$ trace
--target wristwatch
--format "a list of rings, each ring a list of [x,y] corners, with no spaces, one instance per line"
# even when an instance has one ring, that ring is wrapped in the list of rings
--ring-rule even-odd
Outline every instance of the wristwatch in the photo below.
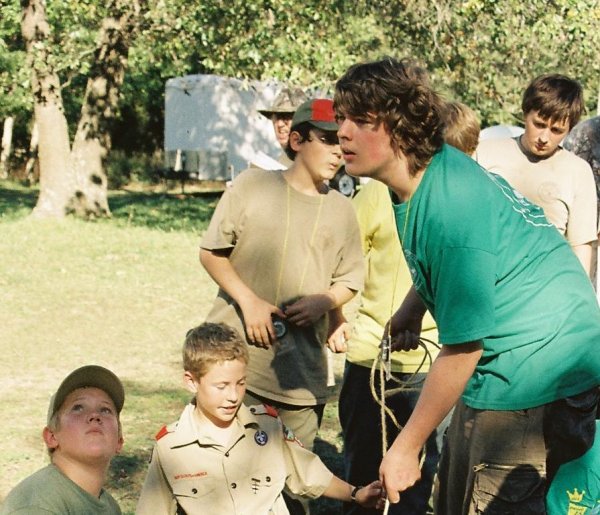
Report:
[[[357,492],[364,486],[355,486],[351,492],[351,501],[355,503],[357,502],[356,498]]]

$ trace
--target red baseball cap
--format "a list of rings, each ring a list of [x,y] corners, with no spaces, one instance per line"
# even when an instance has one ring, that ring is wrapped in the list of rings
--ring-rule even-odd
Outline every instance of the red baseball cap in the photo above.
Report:
[[[315,127],[325,131],[337,131],[339,127],[335,119],[335,114],[333,108],[333,101],[329,99],[310,99],[299,106],[293,117],[291,126],[292,130],[296,126],[302,123],[307,122]]]

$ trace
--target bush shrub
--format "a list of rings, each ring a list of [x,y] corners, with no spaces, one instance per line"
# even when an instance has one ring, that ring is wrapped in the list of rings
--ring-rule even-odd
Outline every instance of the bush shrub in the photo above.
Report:
[[[119,189],[128,184],[134,182],[139,182],[153,184],[157,183],[159,179],[158,172],[163,166],[162,152],[157,151],[153,154],[139,153],[129,153],[122,150],[111,150],[105,164],[109,189]]]

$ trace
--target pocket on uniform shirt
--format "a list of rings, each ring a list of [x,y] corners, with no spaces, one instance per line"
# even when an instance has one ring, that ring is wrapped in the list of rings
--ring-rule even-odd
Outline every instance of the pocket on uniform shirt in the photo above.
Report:
[[[545,473],[530,465],[504,465],[488,463],[483,463],[475,468],[472,502],[473,513],[477,514],[496,515],[517,514],[521,515],[534,514],[545,514]]]
[[[174,496],[177,498],[188,498],[199,499],[214,492],[216,488],[215,482],[210,479],[204,479],[200,480],[196,479],[180,479],[175,481],[172,486]]]

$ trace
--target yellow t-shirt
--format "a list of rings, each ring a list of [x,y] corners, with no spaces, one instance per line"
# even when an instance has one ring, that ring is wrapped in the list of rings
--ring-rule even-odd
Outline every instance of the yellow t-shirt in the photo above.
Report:
[[[411,277],[398,239],[390,195],[387,187],[382,183],[372,180],[362,187],[353,200],[360,229],[363,252],[365,256],[366,274],[365,286],[359,300],[355,316],[348,313],[353,327],[352,336],[348,343],[347,360],[358,365],[370,367],[377,356],[385,325],[392,315],[398,308],[412,285]],[[392,368],[393,372],[411,373],[417,370],[423,361],[426,353],[420,346],[417,350],[406,352],[393,352],[392,357]],[[421,336],[435,342],[438,340],[437,329],[431,316],[428,311],[424,317]],[[429,344],[429,349],[434,359],[437,355],[438,349]],[[429,361],[427,358],[420,370],[424,372],[429,371]]]

